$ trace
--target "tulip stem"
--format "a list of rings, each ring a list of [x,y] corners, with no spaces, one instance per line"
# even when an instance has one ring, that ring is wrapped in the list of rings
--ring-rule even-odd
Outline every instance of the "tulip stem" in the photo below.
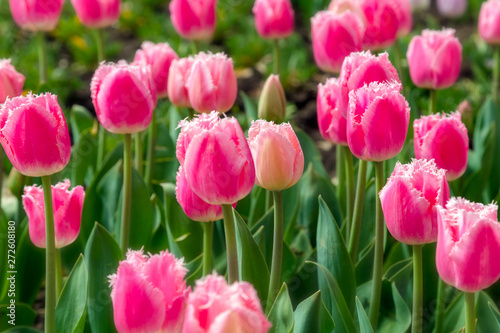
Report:
[[[204,233],[203,242],[203,276],[208,276],[211,272],[211,262],[212,250],[213,236],[214,222],[202,222],[203,229]]]
[[[429,115],[436,114],[437,112],[437,90],[435,89],[430,89],[430,93],[429,110]]]
[[[375,331],[377,326],[380,306],[381,291],[382,283],[383,266],[384,226],[384,217],[381,205],[379,194],[385,182],[383,162],[374,162],[376,178],[376,217],[375,248],[373,269],[372,288],[369,315],[370,322]]]
[[[367,165],[367,161],[359,160],[358,169],[358,181],[356,191],[356,196],[355,200],[354,207],[351,232],[349,240],[349,252],[354,266],[356,263],[359,240],[359,237],[361,229],[361,224],[365,194],[366,178]]]
[[[403,93],[408,99],[407,85],[406,85],[404,68],[403,67],[403,58],[401,50],[402,46],[401,41],[399,38],[394,45],[396,64],[398,71],[400,81],[402,84],[403,89]]]
[[[131,205],[131,161],[132,139],[131,134],[124,134],[124,157],[123,180],[123,196],[122,211],[121,222],[120,243],[121,251],[125,254],[127,250],[129,242],[130,215]]]
[[[47,60],[46,39],[45,34],[42,30],[37,33],[38,41],[38,50],[39,72],[39,82],[41,86],[47,82]]]
[[[102,165],[104,158],[106,142],[106,131],[102,125],[98,123],[98,136],[97,157],[97,169],[96,171],[100,169]]]
[[[444,282],[439,276],[438,278],[438,282],[437,301],[436,316],[434,333],[439,333],[443,332],[443,322],[446,303],[446,299],[445,295],[447,285]]]
[[[55,249],[56,260],[55,264],[56,268],[56,297],[58,298],[62,290],[63,285],[62,280],[63,282],[62,271],[61,258],[61,254],[60,249]]]
[[[142,169],[143,149],[142,138],[142,134],[141,132],[137,132],[134,137],[135,145],[135,167],[138,173],[142,176]]]
[[[475,293],[470,293],[466,292],[464,293],[465,297],[465,310],[466,314],[465,321],[465,332],[468,333],[475,333],[475,320],[476,322],[475,315]]]
[[[279,51],[279,40],[277,39],[275,39],[273,45],[273,58],[274,56],[273,63],[273,70],[274,74],[279,75],[280,66]]]
[[[153,112],[152,120],[150,125],[148,129],[148,138],[147,157],[147,161],[145,175],[145,179],[146,185],[150,186],[151,184],[153,174],[155,158],[156,134],[156,112]]]
[[[224,220],[224,225],[226,242],[227,262],[227,267],[229,285],[239,280],[238,261],[237,252],[236,239],[233,209],[230,204],[221,204],[222,208]]]
[[[412,325],[412,333],[422,333],[422,321],[423,299],[423,280],[422,253],[422,245],[413,245],[413,294]]]
[[[282,255],[283,251],[283,200],[282,191],[273,191],[274,207],[274,232],[273,249],[271,269],[269,288],[266,309],[266,313],[268,313],[280,288],[281,282]]]
[[[45,293],[45,332],[51,333],[55,332],[55,321],[56,295],[56,262],[55,239],[55,233],[52,196],[51,181],[50,175],[42,176],[42,182],[44,197],[46,236],[46,270]]]
[[[97,57],[98,63],[100,63],[105,60],[104,43],[103,30],[101,29],[96,29],[95,32],[96,39],[97,53]]]
[[[341,203],[342,211],[347,216],[347,209],[345,211],[342,209],[347,208],[346,198],[346,173],[345,166],[346,168],[345,160],[344,151],[340,145],[336,145],[336,167],[337,189],[337,197]]]
[[[354,184],[354,177],[353,156],[350,150],[347,146],[341,146],[344,151],[344,156],[345,166],[346,172],[345,172],[347,180],[346,193],[346,225],[346,239],[349,239],[353,213],[355,197]]]
[[[500,46],[495,46],[494,55],[494,62],[492,88],[492,95],[495,102],[498,103],[499,96],[500,80]]]

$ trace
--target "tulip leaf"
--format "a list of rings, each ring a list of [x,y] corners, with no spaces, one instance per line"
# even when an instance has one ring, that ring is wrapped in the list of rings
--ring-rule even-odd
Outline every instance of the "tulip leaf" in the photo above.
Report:
[[[70,113],[70,117],[71,134],[72,132],[74,142],[77,143],[80,141],[81,136],[84,131],[93,127],[94,121],[95,119],[90,112],[84,107],[80,105],[76,104],[71,107]]]
[[[318,291],[300,303],[297,307],[294,313],[294,322],[293,333],[316,332],[332,332],[335,326],[333,320],[322,301],[321,296],[321,291]]]
[[[500,326],[498,323],[499,318],[496,317],[495,310],[498,314],[498,309],[490,296],[484,291],[479,291],[481,292],[476,293],[476,308],[477,324],[476,328],[478,333],[496,332],[500,332]]]
[[[406,332],[410,326],[411,322],[411,313],[405,301],[401,296],[394,282],[391,286],[394,305],[395,311],[394,316],[387,316],[383,317],[378,329],[381,332]]]
[[[319,200],[319,210],[317,232],[317,240],[316,247],[318,263],[326,267],[338,283],[351,314],[354,312],[356,287],[356,283],[354,269],[347,249],[343,238],[336,222],[325,202],[320,195]],[[324,290],[327,283],[328,283],[323,275],[318,275],[320,289]],[[327,294],[323,296],[325,303],[332,303],[327,299],[331,296]]]
[[[304,154],[304,166],[307,167],[311,164],[317,173],[326,178],[329,176],[323,164],[321,155],[318,150],[316,144],[307,133],[302,130],[296,128],[295,132],[300,143],[302,150]]]
[[[174,138],[171,135],[177,136],[178,130],[170,132],[167,125],[163,122],[159,121],[157,125],[154,166],[152,179],[157,183],[168,182],[175,182],[177,172],[179,165],[179,163],[176,157],[176,146]],[[170,110],[170,115],[176,114],[175,110]],[[178,121],[176,121],[174,129],[178,125]]]
[[[97,138],[92,133],[92,129],[86,129],[81,133],[80,138],[73,147],[70,161],[66,169],[71,170],[71,184],[87,184],[91,182],[93,174],[94,174],[97,157]]]
[[[465,298],[463,292],[460,292],[451,302],[446,308],[444,316],[443,327],[444,332],[454,332],[461,329],[465,326]],[[451,288],[447,285],[447,289]]]
[[[34,328],[25,326],[17,326],[16,324],[16,326],[4,331],[1,332],[4,333],[43,333],[43,332]]]
[[[0,305],[0,331],[4,332],[9,329],[13,329],[12,322],[10,323],[8,322],[14,319],[15,326],[31,326],[34,322],[37,316],[35,312],[28,304],[15,302],[15,312],[13,313],[13,317],[9,316],[12,310],[8,308],[11,304],[4,304]],[[12,332],[11,330],[8,332]]]
[[[87,283],[88,277],[86,265],[82,255],[80,255],[76,262],[72,271],[69,276],[67,281],[62,290],[57,303],[56,312],[56,332],[67,333],[76,333],[83,332],[86,315],[87,289]]]
[[[494,304],[490,302],[488,302],[489,307],[491,311],[494,316],[497,325],[497,330],[500,330],[500,313]]]
[[[358,317],[359,324],[360,328],[360,333],[373,333],[374,331],[372,327],[368,317],[362,304],[360,300],[356,296],[356,306]]]
[[[88,272],[88,290],[87,309],[90,325],[92,332],[98,332],[109,333],[116,332],[113,319],[113,311],[109,285],[108,276],[117,272],[119,262],[122,258],[122,254],[118,245],[114,239],[104,227],[96,223],[92,231],[85,249],[84,257]]]
[[[258,110],[254,103],[246,93],[242,91],[240,93],[244,106],[245,113],[247,117],[247,121],[249,125],[253,120],[257,120],[258,118]]]
[[[289,296],[288,289],[286,283],[283,284],[272,306],[268,315],[268,319],[272,324],[272,326],[268,333],[288,333],[292,330],[294,323],[294,318],[292,304]]]
[[[383,279],[387,280],[390,282],[394,282],[402,278],[409,278],[411,274],[413,267],[413,258],[408,258],[403,260],[402,260],[393,264],[393,265],[388,268],[383,277]]]
[[[0,239],[2,239],[2,242],[0,242],[0,267],[8,267],[8,258],[9,260],[8,253],[8,229],[9,227],[7,219],[3,218],[3,213],[0,217]],[[8,269],[0,269],[0,304],[4,304],[3,299],[7,296],[8,282],[7,278],[8,276]]]

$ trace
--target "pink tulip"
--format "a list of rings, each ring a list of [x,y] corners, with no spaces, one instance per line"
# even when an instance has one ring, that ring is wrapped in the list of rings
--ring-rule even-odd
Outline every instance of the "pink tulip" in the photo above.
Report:
[[[120,0],[70,0],[80,21],[86,26],[90,28],[104,28],[112,25],[119,19],[121,2]]]
[[[170,47],[168,43],[160,43],[156,44],[149,42],[145,42],[141,45],[141,49],[137,50],[135,55],[134,62],[144,63],[151,66],[151,71],[158,98],[164,98],[168,97],[168,85],[169,71],[172,61],[179,58],[174,50]]]
[[[377,50],[387,48],[395,42],[400,26],[400,20],[398,16],[398,9],[393,2],[393,0],[359,0],[366,19],[366,31],[364,37],[363,44],[365,49]]]
[[[168,97],[171,103],[179,107],[191,107],[189,100],[188,91],[186,83],[189,77],[194,60],[191,56],[186,58],[183,58],[172,61],[169,72],[168,79],[167,87],[168,91]]]
[[[329,78],[324,85],[322,84],[318,84],[317,105],[317,116],[320,133],[324,139],[338,145],[347,146],[346,123],[346,120],[343,116],[340,109],[340,89],[338,81],[336,78]]]
[[[417,159],[434,159],[438,167],[447,170],[446,176],[449,181],[457,179],[465,172],[467,165],[469,141],[466,127],[461,120],[461,115],[458,111],[448,115],[444,114],[441,115],[437,114],[428,116],[424,116],[414,121],[414,139],[415,155]]]
[[[250,193],[255,183],[255,171],[252,156],[243,132],[237,120],[233,117],[220,119],[215,111],[208,114],[200,114],[190,121],[184,120],[179,123],[181,130],[177,142],[176,156],[184,170],[187,181],[191,188],[203,201],[215,205],[235,203]]]
[[[209,112],[215,110],[221,112],[228,111],[233,105],[236,99],[237,91],[237,82],[232,60],[222,53],[213,54],[200,52],[194,59],[194,62],[191,68],[190,74],[186,84],[188,88],[188,93],[191,106],[198,112]]]
[[[266,333],[270,329],[271,324],[266,318],[262,310],[259,299],[255,290],[252,285],[246,282],[237,282],[228,286],[224,278],[215,274],[206,276],[203,280],[196,281],[196,285],[193,292],[189,295],[185,315],[182,332],[185,333],[223,333],[227,332],[250,333]]]
[[[357,158],[369,161],[382,161],[390,159],[396,156],[402,149],[404,145],[410,120],[410,108],[407,102],[401,93],[401,84],[397,82],[385,83],[373,82],[354,91],[351,91],[349,95],[349,108],[347,118],[347,135],[349,147],[353,154]]]
[[[468,0],[437,0],[437,5],[438,11],[441,16],[451,18],[457,18],[463,16],[467,8],[467,4]]]
[[[70,191],[68,191],[71,182],[67,179],[55,185],[52,185],[53,209],[54,213],[55,243],[56,248],[61,248],[70,244],[77,238],[80,230],[82,211],[85,194],[84,190],[82,186],[76,186]],[[32,243],[36,246],[42,248],[46,248],[45,211],[43,189],[37,185],[24,187],[23,205],[29,220],[29,233]]]
[[[255,24],[258,32],[261,37],[269,39],[278,39],[288,37],[293,32],[294,22],[294,12],[290,0],[256,0],[253,7],[253,13],[255,16]]]
[[[479,18],[479,33],[482,39],[491,44],[495,44],[496,45],[500,44],[500,1],[496,0],[490,0],[482,3]]]
[[[397,71],[390,61],[386,52],[379,54],[378,56],[372,55],[370,51],[362,52],[353,53],[346,58],[342,66],[339,78],[339,84],[341,91],[341,101],[340,106],[342,114],[346,119],[349,106],[349,93],[352,91],[362,87],[366,84],[373,82],[395,81],[399,82],[399,79]]]
[[[25,77],[17,71],[11,64],[11,59],[0,59],[0,104],[5,102],[8,97],[12,98],[21,95],[22,93]]]
[[[462,59],[462,47],[458,39],[454,35],[454,29],[445,29],[441,31],[422,30],[422,35],[413,37],[408,47],[407,56],[411,78],[415,85],[422,88],[435,89],[443,89],[449,87],[454,84],[458,77],[460,70]]]
[[[408,35],[411,32],[413,24],[412,11],[411,4],[410,0],[397,0],[393,2],[396,9],[396,13],[399,21],[399,26],[397,36],[400,37]]]
[[[103,62],[96,71],[92,79],[91,84],[92,101],[95,108],[98,120],[109,132],[118,134],[135,133],[145,130],[150,124],[156,102],[156,94],[152,80],[149,67],[144,66],[130,65],[123,61],[116,64],[111,63],[107,64]]]
[[[438,168],[433,160],[414,160],[409,164],[402,165],[398,161],[391,176],[379,194],[387,227],[392,236],[400,242],[412,245],[423,244],[437,241],[438,230],[436,205],[445,205],[450,196],[448,184],[445,177],[445,170]]]
[[[332,10],[318,12],[311,20],[313,50],[315,61],[319,68],[327,72],[338,73],[346,56],[354,52],[362,50],[362,44],[365,28],[363,18],[359,16],[356,12],[349,10],[337,13]]]
[[[173,25],[178,34],[187,39],[194,40],[207,40],[211,38],[215,30],[216,18],[215,8],[216,6],[217,0],[172,0],[169,5],[170,17]]]
[[[446,209],[438,206],[438,237],[436,255],[436,263],[438,272],[443,281],[465,292],[476,292],[489,287],[500,278],[500,263],[498,259],[500,255],[500,225],[497,218],[497,204],[484,205],[470,202],[462,198],[451,198],[446,205]]]
[[[24,30],[33,31],[50,31],[54,30],[59,20],[64,0],[9,0],[10,7],[12,16],[17,25]]]
[[[57,101],[57,96],[48,93],[44,95],[32,95],[16,97],[12,99],[7,99],[0,111],[0,141],[6,154],[15,169],[26,176],[37,177],[51,175],[60,171],[66,166],[70,159],[71,151],[71,144],[68,129],[63,112]]]
[[[117,273],[109,276],[112,289],[111,294],[112,299],[115,325],[119,333],[154,332],[168,332],[173,333],[180,332],[184,315],[184,311],[189,290],[184,280],[187,271],[183,264],[183,259],[179,260],[167,251],[152,255],[144,255],[142,250],[138,251],[128,250],[127,259],[120,262]]]
[[[298,139],[293,129],[289,123],[277,124],[263,120],[253,121],[248,133],[248,142],[252,155],[254,161],[257,185],[270,191],[282,191],[294,185],[298,182],[302,175],[304,167],[304,156]]]

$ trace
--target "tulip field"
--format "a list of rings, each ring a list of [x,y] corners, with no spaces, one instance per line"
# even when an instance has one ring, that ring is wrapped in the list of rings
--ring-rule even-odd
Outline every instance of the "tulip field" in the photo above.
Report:
[[[500,195],[500,0],[0,0],[0,332],[19,333],[331,333],[491,333],[500,332],[500,225],[497,218]]]

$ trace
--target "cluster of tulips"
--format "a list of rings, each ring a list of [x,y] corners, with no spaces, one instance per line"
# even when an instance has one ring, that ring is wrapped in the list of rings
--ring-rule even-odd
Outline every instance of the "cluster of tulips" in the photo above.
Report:
[[[222,53],[199,52],[181,59],[167,43],[144,42],[130,64],[124,60],[114,63],[104,61],[102,34],[98,34],[100,64],[91,81],[91,97],[99,124],[98,166],[103,163],[107,132],[123,136],[123,193],[118,237],[123,257],[115,274],[109,276],[115,325],[118,332],[267,332],[280,322],[267,316],[276,303],[282,282],[284,191],[298,183],[304,170],[305,153],[292,126],[286,122],[286,100],[279,76],[279,55],[274,59],[274,73],[265,81],[259,101],[258,120],[253,121],[246,136],[237,119],[223,115],[234,106],[238,91],[233,59]],[[400,75],[386,52],[372,53],[387,48],[412,31],[412,5],[426,6],[419,1],[399,0],[333,0],[328,9],[317,13],[311,20],[312,48],[317,66],[325,72],[338,74],[317,87],[317,121],[322,137],[337,146],[337,180],[344,183],[345,211],[343,238],[352,266],[357,263],[369,162],[373,163],[376,179],[376,204],[372,280],[368,317],[362,306],[356,310],[367,318],[367,327],[377,329],[381,304],[385,227],[396,240],[413,247],[413,305],[412,332],[422,332],[423,271],[435,268],[422,266],[422,245],[437,242],[436,265],[440,278],[439,299],[443,299],[445,283],[465,292],[466,305],[465,332],[475,332],[475,293],[493,285],[500,277],[500,231],[496,204],[485,205],[450,196],[449,182],[460,178],[468,168],[469,137],[460,112],[438,113],[437,91],[452,86],[459,76],[463,49],[452,29],[426,30],[411,40],[406,56],[412,83],[431,92],[428,114],[413,121],[414,158],[408,165],[397,162],[389,179],[384,176],[384,163],[400,156],[407,139],[411,113]],[[45,332],[56,332],[55,306],[63,285],[59,250],[77,240],[80,230],[85,193],[83,186],[71,187],[69,179],[52,186],[50,177],[64,169],[71,159],[71,139],[63,111],[54,93],[22,95],[24,78],[7,60],[0,61],[0,142],[14,169],[35,181],[41,177],[42,186],[25,186],[22,201],[29,220],[29,236],[34,245],[46,249]],[[178,108],[188,108],[198,113],[178,122],[176,197],[186,216],[203,224],[203,277],[191,288],[186,281],[187,270],[182,258],[177,258],[167,249],[155,255],[129,247],[132,199],[132,168],[150,185],[153,176],[157,118],[155,110],[159,99],[167,99]],[[242,280],[235,226],[236,204],[251,193],[255,185],[269,191],[269,201],[274,208],[273,248],[267,299],[263,300],[251,284]],[[169,5],[172,24],[180,36],[191,41],[210,40],[216,23],[216,0],[172,0]],[[275,55],[279,54],[279,41],[289,36],[294,30],[294,12],[289,0],[256,0],[253,8],[256,30],[262,38],[274,40]],[[41,1],[10,0],[11,15],[21,28],[41,34],[56,27],[64,0]],[[119,20],[120,0],[71,0],[81,23],[94,29],[104,29]],[[500,0],[489,0],[483,4],[479,19],[479,34],[489,44],[500,45]],[[212,257],[214,222],[223,219],[228,281],[214,271]],[[465,5],[448,6],[452,1],[438,1],[439,9],[454,17],[465,10]],[[44,52],[40,58],[40,84],[47,80]],[[142,132],[148,135],[146,164],[142,159]],[[494,73],[492,96],[498,95],[500,73]],[[438,307],[435,326],[441,332],[444,313]],[[340,332],[349,324],[334,322]],[[495,66],[500,71],[500,55]],[[353,178],[356,165],[359,178]]]

